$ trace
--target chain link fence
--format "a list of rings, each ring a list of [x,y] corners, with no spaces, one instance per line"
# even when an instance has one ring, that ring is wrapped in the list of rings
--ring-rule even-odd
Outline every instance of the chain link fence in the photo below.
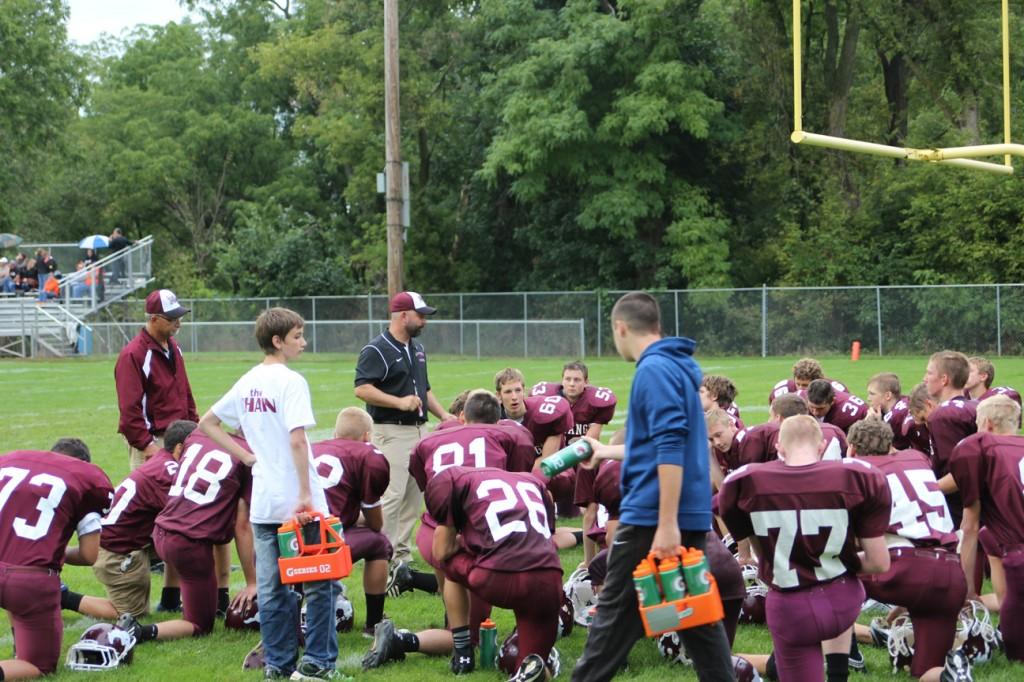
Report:
[[[696,339],[703,355],[757,355],[766,356],[839,353],[848,351],[853,341],[860,341],[865,354],[926,354],[945,347],[972,353],[999,355],[1024,353],[1024,284],[987,285],[823,287],[674,290],[652,292],[661,307],[664,332]],[[625,291],[565,291],[555,292],[463,293],[425,294],[425,299],[439,310],[424,330],[422,339],[432,353],[471,356],[527,356],[583,357],[614,354],[608,320],[613,304]],[[299,312],[307,321],[306,335],[313,352],[356,352],[387,325],[388,297],[369,293],[361,296],[286,298],[181,299],[191,310],[178,337],[185,349],[193,352],[256,350],[251,327],[260,310],[283,305]],[[145,318],[142,301],[121,301],[91,320],[97,353],[117,352]]]

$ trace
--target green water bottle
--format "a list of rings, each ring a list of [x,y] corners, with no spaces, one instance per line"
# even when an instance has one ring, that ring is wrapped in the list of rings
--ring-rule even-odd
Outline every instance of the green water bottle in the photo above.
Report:
[[[298,556],[298,541],[295,528],[293,521],[289,521],[278,527],[277,536],[280,558],[292,558]]]
[[[707,576],[709,571],[708,563],[706,558],[701,550],[694,549],[685,551],[683,559],[683,573],[687,589],[691,595],[701,595],[707,593],[710,589],[710,583]]]
[[[482,669],[496,669],[497,647],[497,633],[496,624],[488,618],[480,623],[479,634],[480,664]]]
[[[636,569],[633,573],[633,577],[639,603],[641,607],[647,607],[659,604],[662,600],[656,577],[649,562],[643,561]]]
[[[591,457],[593,453],[593,449],[587,441],[581,439],[541,460],[540,469],[545,476],[550,478],[562,472]]]
[[[659,576],[666,603],[669,601],[675,601],[684,598],[686,593],[682,574],[680,571],[680,563],[678,559],[674,557],[667,557],[660,562],[659,567]]]

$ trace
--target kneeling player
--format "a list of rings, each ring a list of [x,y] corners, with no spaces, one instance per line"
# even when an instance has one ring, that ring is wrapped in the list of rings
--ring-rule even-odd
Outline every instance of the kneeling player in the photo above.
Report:
[[[90,463],[87,449],[80,449],[75,456],[39,451],[15,451],[0,457],[4,480],[4,503],[0,508],[0,606],[7,611],[14,633],[15,659],[0,661],[0,677],[11,679],[31,678],[54,672],[59,660],[62,636],[60,571],[63,564],[90,565],[95,559],[99,546],[99,519],[113,493],[110,481],[100,468]],[[79,536],[79,548],[67,548],[68,540],[76,530]]]
[[[854,423],[849,432],[850,455],[875,467],[885,475],[892,497],[889,526],[885,536],[891,563],[886,573],[861,576],[867,596],[880,602],[904,607],[909,611],[914,633],[914,650],[910,673],[926,682],[970,679],[970,666],[961,651],[950,652],[954,639],[957,619],[967,593],[967,585],[956,550],[957,541],[950,513],[926,456],[914,449],[890,453],[893,432],[887,423],[875,418]]]
[[[154,535],[156,549],[165,561],[177,569],[180,577],[184,618],[143,626],[130,614],[123,614],[118,620],[118,626],[130,632],[141,642],[207,635],[212,632],[217,610],[218,581],[214,563],[214,545],[225,544],[234,538],[247,586],[236,597],[233,606],[243,610],[256,596],[256,586],[252,531],[248,518],[252,481],[250,468],[222,450],[210,439],[197,430],[186,440],[175,480],[168,492],[168,504],[156,519]]]
[[[820,425],[810,416],[794,416],[782,423],[778,445],[782,461],[742,467],[726,478],[719,494],[720,514],[736,540],[750,538],[760,560],[759,575],[771,588],[766,601],[767,621],[775,649],[776,664],[780,679],[805,681],[824,680],[822,654],[824,648],[830,678],[846,679],[852,629],[865,595],[856,573],[881,573],[890,567],[883,534],[889,523],[890,496],[885,477],[869,465],[854,461],[826,462],[820,460],[824,447]],[[858,554],[855,542],[859,540],[863,552]]]
[[[312,444],[314,460],[331,514],[337,516],[342,524],[346,543],[350,546],[353,561],[365,560],[363,583],[366,599],[366,619],[363,633],[372,637],[374,628],[383,616],[388,567],[392,554],[392,546],[381,530],[383,522],[380,500],[389,483],[390,469],[387,459],[370,441],[373,422],[369,414],[361,408],[351,407],[342,410],[337,417],[333,439]],[[365,525],[357,525],[361,512]]]

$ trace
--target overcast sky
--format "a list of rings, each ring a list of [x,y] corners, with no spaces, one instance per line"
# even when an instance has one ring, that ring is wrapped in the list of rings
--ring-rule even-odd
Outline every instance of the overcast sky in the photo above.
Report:
[[[69,0],[70,14],[68,25],[69,39],[83,45],[93,41],[104,32],[116,36],[124,29],[140,24],[155,24],[162,25],[172,21],[179,21],[188,14],[175,0]]]

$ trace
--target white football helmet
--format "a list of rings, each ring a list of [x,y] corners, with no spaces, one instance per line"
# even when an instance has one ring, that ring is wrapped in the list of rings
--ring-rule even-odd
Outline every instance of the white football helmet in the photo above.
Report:
[[[92,671],[113,669],[123,663],[127,665],[132,661],[136,638],[129,632],[108,623],[98,623],[89,627],[82,635],[79,641],[69,648],[65,664],[69,669],[79,671]]]
[[[337,632],[348,632],[353,628],[354,620],[354,610],[352,605],[343,591],[336,596],[335,609],[335,623]],[[305,636],[307,631],[307,604],[304,603],[300,611],[300,629],[303,636]]]
[[[989,611],[980,601],[972,600],[964,606],[959,615],[953,649],[960,649],[972,665],[989,661],[997,650],[1002,648],[1002,638],[1000,632],[992,623]]]
[[[657,640],[657,647],[660,655],[669,662],[689,666],[693,665],[692,660],[688,657],[686,649],[677,631],[672,631],[660,635]]]
[[[590,621],[589,611],[591,607],[597,604],[597,596],[592,587],[589,573],[586,568],[580,567],[572,572],[562,588],[572,604],[575,622],[584,627],[589,627]]]
[[[914,652],[914,645],[915,641],[912,623],[910,617],[904,614],[899,616],[893,620],[889,628],[887,646],[894,673],[903,670],[909,672]]]

